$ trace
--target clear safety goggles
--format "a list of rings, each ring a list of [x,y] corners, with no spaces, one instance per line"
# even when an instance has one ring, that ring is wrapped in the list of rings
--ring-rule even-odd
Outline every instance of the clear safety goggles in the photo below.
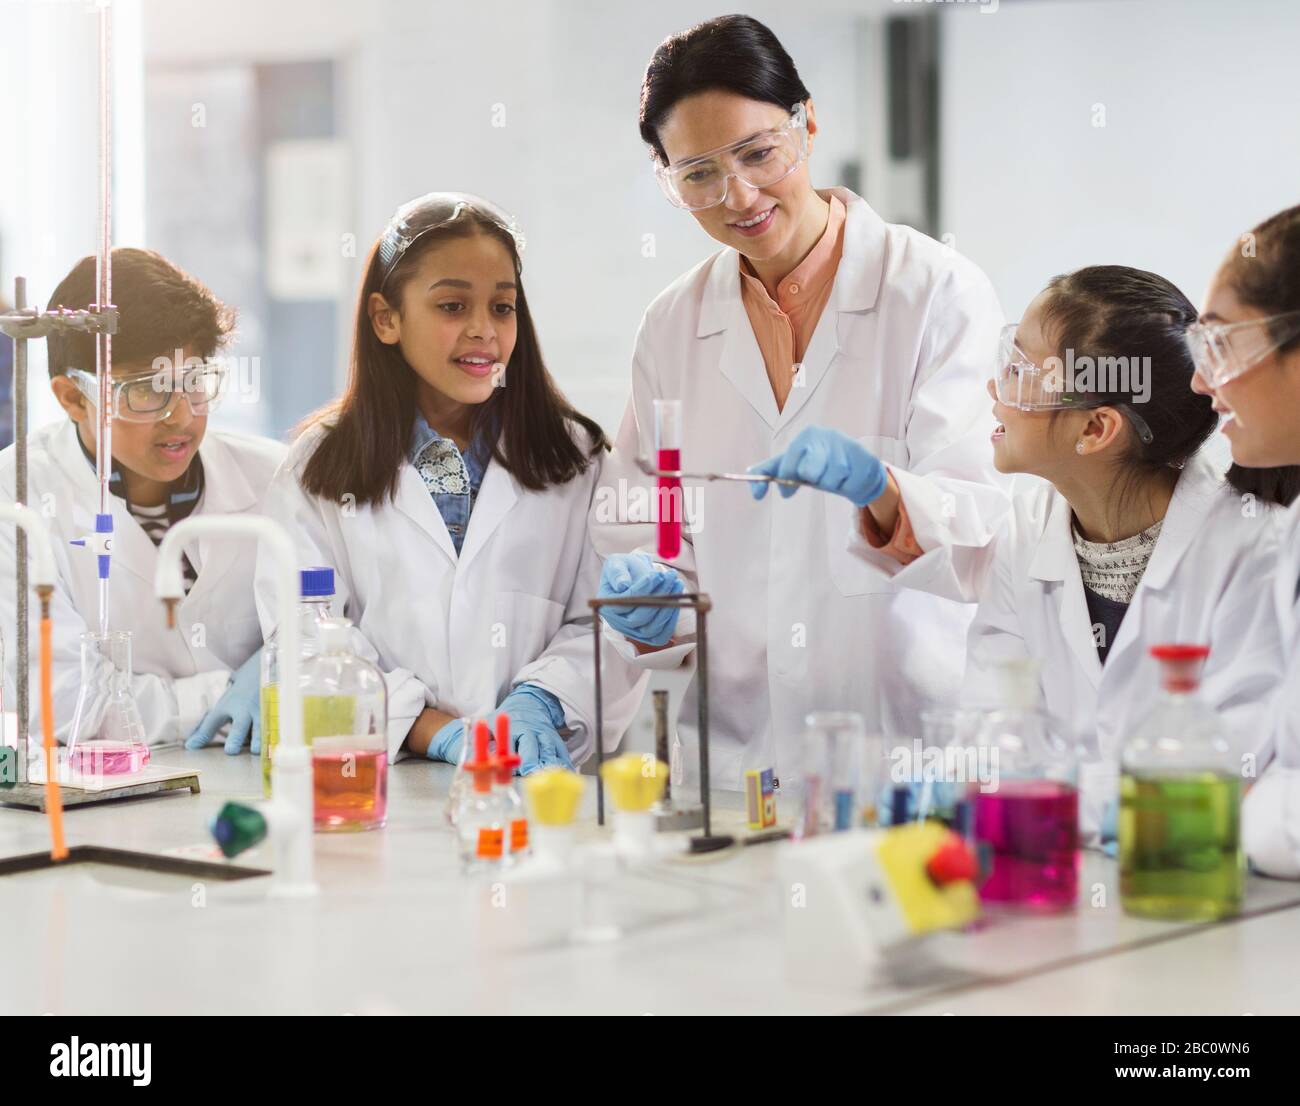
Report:
[[[658,166],[655,171],[661,187],[671,203],[680,208],[696,211],[716,206],[725,200],[730,181],[734,178],[754,189],[771,187],[793,173],[807,158],[808,134],[805,106],[801,103],[793,106],[788,120],[780,127],[674,164]]]
[[[127,422],[146,423],[161,421],[168,417],[178,396],[186,399],[194,416],[206,415],[214,409],[224,393],[228,372],[227,367],[219,360],[207,360],[179,369],[164,368],[149,375],[114,381],[109,416]],[[73,368],[68,374],[91,403],[97,403],[98,391],[95,372]]]
[[[467,193],[451,192],[432,192],[404,204],[397,209],[382,233],[378,248],[381,271],[380,292],[403,256],[413,243],[430,232],[453,223],[470,211],[485,217],[511,236],[519,253],[523,251],[526,239],[514,217],[489,201]]]
[[[1131,404],[1100,402],[1095,396],[1071,390],[1064,363],[1057,357],[1052,367],[1045,368],[1037,365],[1014,341],[1019,324],[1013,323],[1002,327],[994,381],[997,398],[1000,403],[1023,411],[1078,410],[1106,406],[1116,407],[1127,418],[1143,443],[1150,443],[1154,437],[1148,425]]]
[[[1195,322],[1187,330],[1185,338],[1196,369],[1209,386],[1218,388],[1243,374],[1300,334],[1300,311],[1229,324]]]

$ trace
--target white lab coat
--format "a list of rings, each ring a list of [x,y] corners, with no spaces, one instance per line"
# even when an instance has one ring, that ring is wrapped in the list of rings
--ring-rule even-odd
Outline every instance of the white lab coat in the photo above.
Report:
[[[600,470],[599,457],[577,478],[539,493],[525,489],[494,458],[488,462],[458,557],[441,514],[416,469],[404,460],[395,499],[378,506],[342,506],[304,492],[297,477],[322,435],[313,429],[295,443],[268,491],[266,513],[288,526],[303,564],[333,567],[338,606],[360,631],[359,649],[384,672],[388,691],[389,757],[394,760],[412,724],[426,705],[455,716],[487,716],[516,684],[528,682],[551,692],[563,705],[569,730],[564,739],[576,764],[594,751],[594,671],[590,599],[596,595],[600,568],[587,530],[587,515]],[[603,730],[607,748],[614,748],[636,711],[647,678],[608,649],[603,649]],[[268,560],[262,555],[257,570],[258,605],[267,634],[274,628],[277,613]],[[584,431],[574,430],[583,451],[590,447]]]
[[[188,595],[176,607],[176,628],[166,628],[165,608],[153,591],[158,550],[120,498],[111,496],[114,536],[109,593],[109,629],[132,631],[133,689],[150,744],[185,738],[226,688],[230,674],[260,647],[262,639],[252,592],[253,553],[246,539],[194,538],[183,547],[198,575]],[[50,526],[59,580],[51,606],[53,641],[53,694],[57,736],[63,742],[72,721],[80,685],[80,634],[99,627],[98,581],[94,554],[69,542],[92,532],[99,503],[99,482],[78,443],[75,424],[66,420],[37,429],[29,438],[28,502]],[[195,514],[252,513],[285,452],[283,445],[266,439],[209,429],[199,447],[206,485]],[[7,636],[15,622],[15,544],[13,527],[0,527],[0,625]],[[40,736],[38,602],[29,598],[30,733]],[[15,486],[15,450],[12,445],[0,453],[0,496],[12,504]],[[17,655],[12,647],[5,651],[5,689],[13,695]]]
[[[1300,879],[1300,601],[1300,500],[1289,507],[1281,530],[1279,557],[1274,583],[1274,600],[1281,634],[1285,669],[1273,704],[1272,731],[1276,748],[1275,762],[1246,796],[1242,816],[1243,839],[1246,851],[1255,868],[1264,874],[1285,878]]]
[[[1281,648],[1271,591],[1282,511],[1237,496],[1206,456],[1196,456],[1181,473],[1152,555],[1103,666],[1099,660],[1072,534],[1072,512],[1066,499],[1047,483],[1014,497],[1012,512],[994,542],[981,551],[963,550],[964,561],[956,570],[946,550],[938,546],[894,574],[894,583],[979,600],[971,628],[963,699],[972,706],[997,706],[996,659],[1029,657],[1038,663],[1044,704],[1056,732],[1081,750],[1082,824],[1089,834],[1099,829],[1104,803],[1115,796],[1120,746],[1156,704],[1159,667],[1146,650],[1160,642],[1209,644],[1211,651],[1204,668],[1201,696],[1216,711],[1242,754],[1254,754],[1253,766],[1261,771],[1273,752],[1268,729],[1269,704],[1281,672]]]
[[[989,540],[1006,509],[987,443],[993,423],[984,389],[1003,318],[989,281],[971,262],[911,228],[886,224],[858,195],[833,188],[846,207],[842,256],[830,296],[803,358],[803,372],[780,412],[741,296],[738,253],[725,248],[676,280],[646,310],[635,343],[632,394],[593,513],[593,533],[601,555],[654,549],[654,530],[643,510],[651,482],[634,467],[637,452],[654,457],[653,399],[683,400],[682,466],[688,471],[737,471],[784,450],[804,427],[827,426],[849,433],[889,465],[909,498],[915,530],[921,542],[979,546]],[[861,711],[870,730],[896,736],[919,736],[919,712],[927,705],[952,700],[960,683],[969,610],[953,602],[896,588],[884,571],[853,553],[859,515],[847,499],[810,491],[753,502],[747,483],[688,484],[683,549],[674,566],[712,598],[709,633],[711,784],[739,789],[745,770],[773,767],[779,776],[794,769],[804,717],[813,710]],[[636,662],[646,667],[676,667],[693,648],[694,619],[684,616],[677,629],[682,643]],[[696,683],[692,682],[678,713],[688,774],[695,768]]]

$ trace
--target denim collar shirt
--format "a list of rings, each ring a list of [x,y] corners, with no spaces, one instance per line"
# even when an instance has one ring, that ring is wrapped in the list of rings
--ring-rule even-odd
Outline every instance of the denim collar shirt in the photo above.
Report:
[[[490,440],[487,434],[479,432],[463,455],[453,441],[440,435],[431,428],[422,414],[417,413],[407,457],[421,477],[443,519],[459,556],[469,520],[490,455]]]

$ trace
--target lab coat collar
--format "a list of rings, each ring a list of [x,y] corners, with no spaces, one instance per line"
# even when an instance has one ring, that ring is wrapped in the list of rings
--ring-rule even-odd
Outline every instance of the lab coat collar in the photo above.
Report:
[[[1176,567],[1203,523],[1210,499],[1222,492],[1222,478],[1209,460],[1199,453],[1189,462],[1179,477],[1156,544],[1139,587],[1160,588],[1168,584]],[[1064,580],[1079,574],[1077,556],[1074,550],[1071,507],[1062,495],[1053,492],[1053,503],[1030,564],[1029,577],[1043,581]]]
[[[519,499],[520,490],[514,478],[494,457],[490,457],[470,515],[459,558],[442,516],[417,470],[407,461],[403,461],[394,506],[417,524],[459,571],[465,571],[485,546],[494,531]]]
[[[845,189],[835,188],[822,195],[838,197],[846,206],[843,246],[830,297],[803,356],[801,377],[787,398],[784,408],[778,411],[763,357],[743,302],[738,252],[732,249],[721,251],[713,260],[701,308],[697,337],[723,332],[718,364],[720,370],[775,433],[791,424],[827,374],[840,348],[840,314],[872,308],[877,300],[885,258],[886,225],[862,199]]]
[[[887,224],[863,199],[847,189],[838,187],[819,192],[825,199],[836,195],[846,206],[842,256],[835,276],[833,292],[827,306],[839,311],[865,311],[875,307],[883,278],[886,255]],[[741,325],[748,326],[748,317],[744,310],[740,292],[739,252],[732,248],[725,248],[714,256],[706,282],[696,333],[701,338]]]
[[[485,471],[480,489],[470,516],[459,559],[458,571],[465,571],[486,545],[490,537],[519,499],[520,488],[511,473],[493,457]]]
[[[1179,477],[1148,565],[1139,584],[1139,588],[1162,589],[1169,585],[1175,570],[1203,526],[1212,500],[1223,493],[1225,485],[1221,474],[1205,455],[1199,453],[1189,461]]]

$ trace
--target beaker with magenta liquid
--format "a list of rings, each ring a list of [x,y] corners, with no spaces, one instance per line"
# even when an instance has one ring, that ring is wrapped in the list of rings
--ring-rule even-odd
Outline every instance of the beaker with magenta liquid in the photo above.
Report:
[[[681,551],[681,533],[684,505],[681,480],[675,477],[658,476],[657,481],[656,508],[657,540],[657,556],[663,560],[671,560],[679,556]],[[654,404],[654,420],[656,464],[660,471],[681,472],[682,407],[679,399],[655,399]]]
[[[132,686],[131,634],[127,631],[111,631],[106,633],[86,632],[81,635],[81,678],[80,691],[67,741],[67,761],[73,781],[138,772],[149,763],[150,753],[142,720]]]
[[[1039,912],[1066,910],[1075,904],[1078,886],[1079,812],[1076,759],[1073,745],[1053,731],[1050,719],[1042,709],[1037,665],[1028,659],[1006,658],[996,664],[1002,707],[986,714],[969,750],[968,764],[974,765],[956,819],[968,829],[989,876],[980,888],[980,899],[987,905]]]

